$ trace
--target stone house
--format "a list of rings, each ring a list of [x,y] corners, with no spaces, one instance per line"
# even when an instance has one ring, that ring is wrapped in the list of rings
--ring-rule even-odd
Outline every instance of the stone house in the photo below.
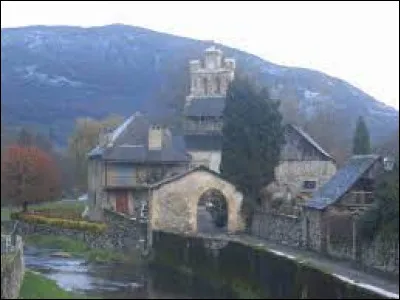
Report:
[[[303,207],[304,218],[303,219],[303,235],[304,245],[313,250],[320,252],[324,252],[342,258],[358,259],[360,255],[360,246],[358,241],[356,225],[358,217],[372,204],[374,200],[372,196],[377,179],[385,170],[391,167],[380,155],[356,155],[351,158],[326,184],[321,187]]]
[[[89,201],[88,217],[93,220],[101,220],[104,207],[118,212],[145,219],[147,215],[148,191],[148,186],[165,178],[183,172],[189,168],[190,156],[186,151],[183,137],[172,133],[164,123],[152,120],[143,114],[135,113],[116,129],[112,132],[101,136],[99,145],[88,153],[88,193]]]
[[[278,200],[285,206],[300,206],[302,203],[301,199],[306,199],[311,197],[312,193],[325,184],[336,172],[336,166],[334,158],[321,147],[317,142],[299,127],[288,123],[285,127],[285,142],[281,150],[281,155],[280,162],[275,169],[275,181],[273,182],[264,189],[264,194],[262,206],[265,211],[271,211],[274,200]]]

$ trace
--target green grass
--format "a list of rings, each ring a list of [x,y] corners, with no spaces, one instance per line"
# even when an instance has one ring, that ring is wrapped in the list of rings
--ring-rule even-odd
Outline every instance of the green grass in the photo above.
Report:
[[[20,299],[80,299],[84,298],[89,299],[88,297],[83,297],[82,295],[66,291],[59,287],[56,282],[41,275],[28,270],[26,270],[20,292]]]
[[[52,202],[33,204],[28,206],[28,211],[38,211],[50,216],[76,219],[80,219],[83,212],[85,208],[86,202],[84,201],[55,201],[57,202]],[[1,220],[6,221],[10,220],[10,216],[12,212],[21,211],[21,207],[2,207],[1,210]]]
[[[141,260],[138,259],[141,254],[137,252],[127,253],[123,253],[119,251],[114,250],[98,249],[93,249],[88,247],[84,242],[75,240],[71,238],[61,236],[43,235],[28,235],[24,238],[24,242],[28,245],[40,247],[60,250],[68,253],[75,257],[82,257],[91,262],[114,262],[137,263]]]

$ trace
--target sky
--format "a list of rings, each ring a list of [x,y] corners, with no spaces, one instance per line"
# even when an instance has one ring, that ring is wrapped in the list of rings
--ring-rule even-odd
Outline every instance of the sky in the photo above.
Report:
[[[314,69],[347,81],[377,99],[399,110],[399,1],[353,2],[349,1],[337,2],[269,2],[237,1],[233,2],[207,1],[168,2],[148,1],[92,1],[1,1],[1,27],[6,28],[33,25],[67,25],[88,27],[105,25],[118,23],[143,27],[158,31],[196,39],[209,40],[246,51],[276,64]]]

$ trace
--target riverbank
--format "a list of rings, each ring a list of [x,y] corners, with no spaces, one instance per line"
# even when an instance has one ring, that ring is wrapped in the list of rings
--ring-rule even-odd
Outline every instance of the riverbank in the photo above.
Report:
[[[132,250],[129,253],[115,250],[99,249],[94,249],[87,246],[84,242],[61,236],[33,234],[24,236],[24,241],[27,246],[32,246],[51,249],[64,252],[63,255],[72,257],[83,258],[89,262],[98,263],[117,262],[131,264],[139,264],[143,262],[139,251]]]
[[[371,275],[347,266],[345,262],[333,261],[327,258],[320,257],[315,253],[278,246],[259,239],[247,236],[233,236],[223,235],[215,236],[200,235],[192,236],[161,232],[157,232],[153,236],[155,263],[181,270],[187,274],[193,274],[200,275],[216,283],[221,281],[237,291],[253,294],[254,298],[285,298],[289,297],[324,298],[371,298],[380,299],[391,298],[398,299],[398,282],[391,281],[384,278]]]
[[[26,270],[20,292],[20,299],[84,299],[96,299],[92,298],[86,297],[80,294],[67,291],[64,290],[57,285],[55,281],[49,279],[38,273],[34,272],[30,270]]]

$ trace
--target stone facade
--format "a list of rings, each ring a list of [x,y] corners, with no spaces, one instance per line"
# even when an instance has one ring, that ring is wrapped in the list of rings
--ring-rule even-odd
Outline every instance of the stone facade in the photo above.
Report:
[[[336,172],[336,165],[334,159],[323,149],[305,132],[300,127],[289,124],[285,126],[285,142],[281,149],[280,161],[275,170],[275,180],[264,189],[263,208],[268,210],[275,199],[281,200],[285,207],[290,206],[294,209],[298,209],[311,195],[327,182],[329,181]]]
[[[320,211],[314,210],[307,210],[304,212],[303,223],[303,237],[304,245],[311,250],[319,252],[324,252],[325,250],[324,238],[323,223],[322,215]]]
[[[106,195],[104,189],[103,189],[105,181],[105,163],[97,158],[95,159],[88,160],[88,200],[89,198],[88,207],[88,218],[92,220],[98,221],[102,219],[102,200],[106,199]]]
[[[201,165],[206,166],[210,169],[216,172],[219,172],[219,168],[221,160],[221,152],[219,151],[191,151],[192,160],[191,165],[194,166],[199,166]]]
[[[302,234],[302,219],[296,216],[292,216],[269,213],[256,213],[253,218],[252,226],[251,231],[252,235],[273,241],[277,243],[297,247],[301,247],[303,243]]]
[[[209,171],[200,169],[188,173],[172,182],[157,186],[153,189],[150,203],[150,208],[151,230],[161,230],[179,232],[197,232],[197,213],[198,203],[202,195],[209,190],[214,189],[222,193],[227,203],[228,215],[228,232],[234,232],[239,231],[244,229],[244,224],[240,212],[243,195],[231,184]]]
[[[20,286],[21,287],[24,275],[25,267],[23,255],[23,245],[21,237],[17,235],[14,251],[7,253],[1,253],[1,299],[19,299]]]
[[[123,164],[109,163],[99,160],[90,160],[89,165],[90,176],[89,179],[89,196],[92,201],[89,201],[89,209],[90,213],[89,218],[92,220],[99,221],[103,220],[103,209],[106,208],[117,210],[116,201],[118,193],[122,191],[126,194],[128,205],[128,210],[123,213],[136,217],[140,215],[140,210],[148,201],[148,194],[146,186],[150,185],[161,180],[178,174],[186,171],[189,167],[188,163],[161,165],[131,164],[127,163]]]
[[[186,144],[192,157],[192,164],[197,166],[202,165],[218,172],[221,158],[221,143],[223,122],[222,117],[226,94],[229,84],[234,79],[235,64],[235,60],[231,58],[223,58],[223,52],[213,46],[205,50],[203,61],[197,60],[190,61],[190,93],[186,98],[184,113],[184,127]]]
[[[190,94],[188,98],[195,96],[225,95],[230,81],[233,79],[235,67],[235,60],[228,58],[222,59],[223,54],[222,51],[213,47],[211,47],[205,50],[205,56],[203,64],[200,60],[190,60],[190,78],[191,82],[190,87]]]
[[[282,161],[275,169],[275,179],[278,186],[286,186],[293,197],[301,193],[312,193],[327,182],[336,172],[336,166],[332,161],[316,160],[311,160],[307,161]],[[308,189],[303,185],[307,181],[313,181],[317,184],[312,189]]]

